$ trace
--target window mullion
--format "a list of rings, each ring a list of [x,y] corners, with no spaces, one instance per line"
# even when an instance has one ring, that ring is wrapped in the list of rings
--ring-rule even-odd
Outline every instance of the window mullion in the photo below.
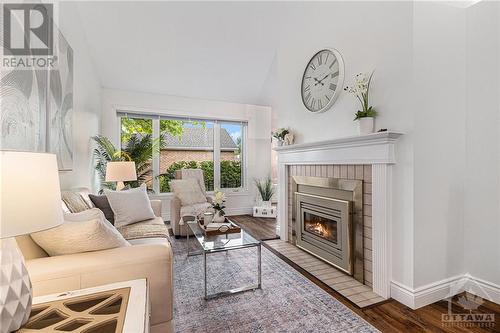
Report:
[[[160,194],[160,185],[158,176],[160,173],[160,139],[159,141],[160,135],[160,122],[159,118],[152,120],[153,130],[153,142],[152,167],[153,189],[156,194]]]
[[[214,124],[214,136],[213,140],[214,144],[214,150],[213,154],[214,164],[214,189],[219,189],[221,188],[220,169],[220,123],[216,122]]]

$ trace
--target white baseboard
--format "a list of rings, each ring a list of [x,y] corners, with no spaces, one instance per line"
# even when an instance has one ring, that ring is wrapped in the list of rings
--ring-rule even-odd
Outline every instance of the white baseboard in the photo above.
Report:
[[[401,303],[413,309],[416,309],[466,291],[496,303],[500,304],[500,286],[471,276],[470,274],[464,274],[439,281],[414,289],[397,282],[391,280],[391,297]]]

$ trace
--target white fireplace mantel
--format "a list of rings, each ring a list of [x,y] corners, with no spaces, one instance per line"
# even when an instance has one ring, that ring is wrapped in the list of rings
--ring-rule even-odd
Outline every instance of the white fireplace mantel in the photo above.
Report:
[[[288,241],[288,225],[287,221],[288,215],[288,165],[294,165],[357,164],[372,165],[372,222],[373,272],[373,291],[386,299],[390,297],[390,253],[389,232],[392,221],[392,166],[396,163],[395,148],[396,141],[403,134],[395,132],[381,132],[367,135],[349,137],[317,142],[291,145],[274,148],[278,156],[278,222],[280,229],[280,238]]]

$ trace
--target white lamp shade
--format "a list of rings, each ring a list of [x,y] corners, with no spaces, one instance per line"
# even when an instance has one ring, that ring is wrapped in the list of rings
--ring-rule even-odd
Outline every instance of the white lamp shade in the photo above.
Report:
[[[137,180],[137,176],[136,171],[135,162],[125,161],[112,161],[107,163],[105,181],[110,182],[116,181],[114,182],[132,181]]]
[[[0,160],[0,238],[7,238],[43,230],[58,226],[63,222],[63,215],[61,205],[61,198],[59,178],[56,156],[52,154],[28,152],[1,151]]]

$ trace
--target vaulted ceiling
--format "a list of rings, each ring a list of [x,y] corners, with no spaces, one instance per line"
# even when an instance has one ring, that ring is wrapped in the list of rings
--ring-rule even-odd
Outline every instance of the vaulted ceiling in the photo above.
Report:
[[[262,89],[271,67],[280,36],[279,21],[285,14],[284,7],[276,3],[250,3],[138,2],[80,2],[78,6],[90,50],[103,86],[109,88],[229,101],[243,103],[260,104]]]

